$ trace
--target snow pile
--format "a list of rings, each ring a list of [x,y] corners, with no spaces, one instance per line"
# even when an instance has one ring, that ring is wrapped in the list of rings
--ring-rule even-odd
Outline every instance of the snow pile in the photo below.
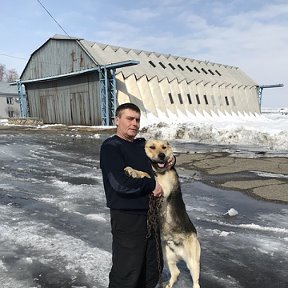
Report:
[[[260,147],[274,151],[288,151],[288,115],[280,112],[276,113],[251,114],[243,113],[223,113],[220,111],[216,114],[211,111],[211,115],[204,111],[200,114],[197,110],[195,114],[189,113],[185,115],[179,112],[179,116],[172,115],[166,115],[158,110],[159,119],[152,114],[142,115],[141,122],[141,130],[139,136],[147,138],[160,138],[170,140],[180,139],[181,140],[201,143],[205,144],[222,145],[236,145],[247,146],[245,145]],[[44,129],[51,127],[60,129],[67,126],[59,124],[54,125],[39,125],[35,128]],[[77,131],[77,127],[85,130],[85,126],[70,126],[75,133],[74,137],[78,138],[81,137],[81,132]],[[0,125],[9,125],[7,119],[0,119]],[[95,128],[100,129],[105,129],[105,126],[87,126],[87,129]],[[94,135],[95,138],[101,138],[98,130]]]
[[[146,138],[163,138],[169,140],[179,139],[194,142],[219,145],[243,145],[260,146],[270,150],[281,151],[288,151],[288,116],[279,114],[245,115],[240,116],[235,114],[230,116],[226,115],[212,117],[192,117],[189,121],[183,122],[179,119],[173,122],[161,122],[142,126],[141,135]]]
[[[4,125],[8,124],[8,119],[0,119],[0,125]]]
[[[232,217],[233,217],[238,215],[238,211],[236,209],[232,208],[231,208],[223,215],[226,215]]]

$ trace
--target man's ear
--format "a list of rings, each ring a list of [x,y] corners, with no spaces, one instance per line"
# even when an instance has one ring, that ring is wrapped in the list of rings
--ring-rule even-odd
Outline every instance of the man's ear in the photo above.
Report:
[[[115,121],[115,125],[118,126],[119,124],[119,118],[120,117],[116,116]]]

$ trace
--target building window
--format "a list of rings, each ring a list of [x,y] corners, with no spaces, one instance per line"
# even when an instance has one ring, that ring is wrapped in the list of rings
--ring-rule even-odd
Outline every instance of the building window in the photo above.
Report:
[[[214,71],[220,76],[222,76],[220,72],[217,70]]]
[[[168,93],[168,94],[170,101],[171,104],[174,104],[173,98],[171,93]]]
[[[180,104],[183,104],[183,102],[181,94],[179,92],[178,96]]]
[[[211,73],[209,74],[215,75],[213,71],[210,69],[207,70]]]
[[[229,101],[227,96],[225,96],[225,101],[227,106],[229,106]]]
[[[207,96],[205,95],[203,95],[204,97],[205,104],[208,105],[208,103]]]
[[[7,104],[9,105],[13,105],[14,103],[13,97],[6,97]]]
[[[213,94],[212,96],[211,94],[211,97],[213,105],[216,105],[215,99]]]
[[[200,72],[199,68],[198,70],[197,67],[194,67],[195,71],[196,70],[199,74]]]
[[[191,72],[193,71],[187,64],[186,68]]]
[[[220,106],[222,106],[223,105],[222,100],[222,98],[219,94],[218,98]]]
[[[184,69],[180,64],[176,65],[180,68],[180,70],[184,71]]]
[[[231,96],[232,102],[234,107],[235,106],[236,106],[235,100],[234,96]]]
[[[164,69],[166,69],[166,66],[161,62],[159,62],[160,66]]]
[[[151,66],[155,68],[156,66],[150,59],[149,63]]]
[[[14,111],[8,111],[8,117],[10,118],[15,117]]]
[[[187,96],[189,104],[192,104],[192,102],[190,94],[187,94]]]
[[[201,104],[200,103],[199,95],[197,93],[196,96],[197,104]]]
[[[171,63],[167,64],[174,70],[175,70],[175,68]]]
[[[200,69],[206,74],[208,74],[208,72],[203,68]]]

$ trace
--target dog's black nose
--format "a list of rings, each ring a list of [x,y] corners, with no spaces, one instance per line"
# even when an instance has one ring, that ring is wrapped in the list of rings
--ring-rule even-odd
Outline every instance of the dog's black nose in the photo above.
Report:
[[[158,157],[160,160],[164,160],[165,158],[165,154],[164,153],[160,153],[159,152]]]

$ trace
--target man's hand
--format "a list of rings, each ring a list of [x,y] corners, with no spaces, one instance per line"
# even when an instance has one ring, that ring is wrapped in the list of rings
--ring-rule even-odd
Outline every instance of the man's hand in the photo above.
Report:
[[[167,165],[168,163],[167,167],[168,171],[170,169],[175,165],[176,161],[176,157],[173,155],[172,154],[168,160],[168,161]]]
[[[153,196],[156,197],[162,197],[163,195],[163,190],[161,185],[156,181],[156,185],[154,190],[152,192]]]

